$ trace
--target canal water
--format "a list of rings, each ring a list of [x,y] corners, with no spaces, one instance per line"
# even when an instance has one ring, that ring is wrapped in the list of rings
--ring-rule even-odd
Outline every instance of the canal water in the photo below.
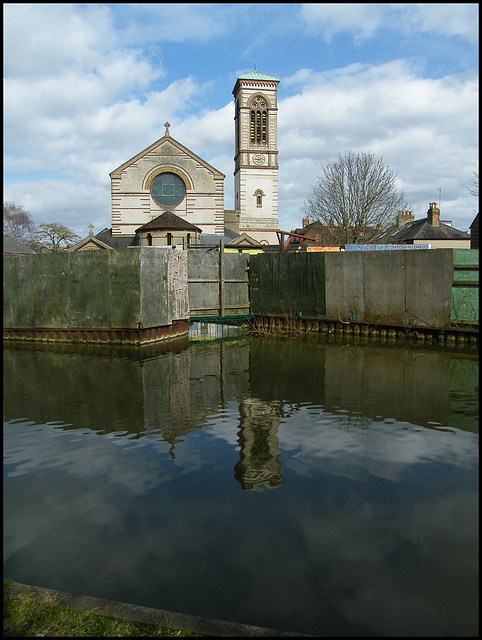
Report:
[[[468,349],[326,337],[272,339],[242,338],[203,342],[179,342],[150,347],[91,347],[4,343],[4,577],[32,585],[213,618],[321,636],[455,636],[478,635],[478,351]]]

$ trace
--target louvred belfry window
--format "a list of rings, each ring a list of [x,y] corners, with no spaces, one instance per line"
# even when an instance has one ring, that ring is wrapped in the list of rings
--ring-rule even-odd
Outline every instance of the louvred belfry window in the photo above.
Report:
[[[265,99],[257,95],[251,103],[250,120],[250,140],[252,144],[267,144],[267,105]]]

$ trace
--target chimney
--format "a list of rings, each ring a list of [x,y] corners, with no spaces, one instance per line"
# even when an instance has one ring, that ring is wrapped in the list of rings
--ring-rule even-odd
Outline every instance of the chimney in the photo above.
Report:
[[[440,222],[440,211],[437,206],[437,203],[433,202],[434,203],[429,203],[429,209],[427,213],[427,218],[429,223],[433,226],[439,226]]]
[[[307,216],[302,219],[302,226],[303,228],[307,226],[309,223],[309,217]]]
[[[414,220],[413,212],[408,210],[402,210],[404,211],[399,211],[397,217],[397,224],[398,228],[410,222],[413,222]]]

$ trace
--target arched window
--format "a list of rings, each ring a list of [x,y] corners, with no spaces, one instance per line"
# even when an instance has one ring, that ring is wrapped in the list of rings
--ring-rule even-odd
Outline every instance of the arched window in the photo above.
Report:
[[[255,191],[254,195],[256,199],[256,206],[258,207],[262,207],[262,203],[264,195],[265,195],[263,191],[259,189],[256,191]]]
[[[261,96],[257,96],[251,101],[250,110],[250,140],[252,144],[267,144],[268,126],[267,128],[268,114],[267,110],[268,106],[266,100]]]

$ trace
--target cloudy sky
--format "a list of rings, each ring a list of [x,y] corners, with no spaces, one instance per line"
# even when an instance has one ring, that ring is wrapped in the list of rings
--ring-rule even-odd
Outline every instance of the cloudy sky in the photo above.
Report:
[[[237,76],[255,69],[278,78],[279,224],[284,231],[301,226],[301,208],[324,164],[346,150],[373,152],[392,168],[417,218],[425,217],[429,201],[441,202],[441,220],[451,220],[456,228],[467,231],[478,209],[477,201],[468,191],[478,164],[478,4],[270,4],[266,3],[150,4],[26,4],[5,3],[4,8],[4,200],[19,203],[31,213],[35,223],[58,221],[85,237],[92,222],[95,234],[110,225],[110,172],[164,135],[164,122],[171,122],[171,135],[225,174],[225,209],[234,207],[234,106],[232,92]]]

